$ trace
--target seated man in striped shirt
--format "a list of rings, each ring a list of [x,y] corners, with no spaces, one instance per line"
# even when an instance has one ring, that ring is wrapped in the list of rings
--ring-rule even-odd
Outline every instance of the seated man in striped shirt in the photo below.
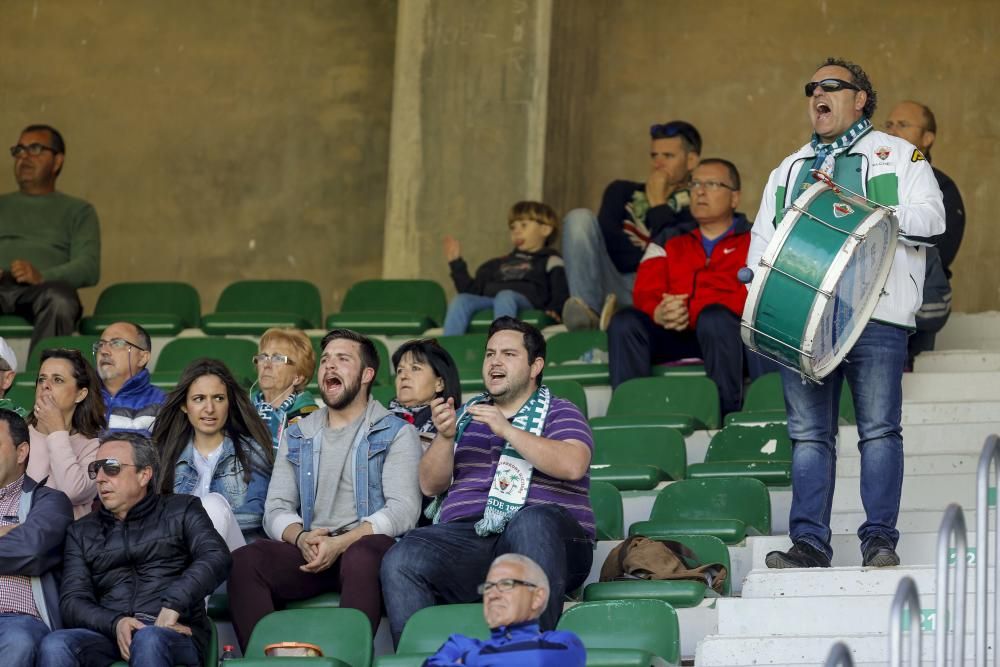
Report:
[[[393,639],[397,644],[407,619],[419,609],[439,603],[468,603],[480,599],[476,588],[484,581],[492,561],[503,553],[520,553],[534,560],[545,573],[551,586],[549,599],[539,620],[542,631],[553,629],[561,611],[564,592],[582,585],[591,567],[595,534],[594,516],[589,501],[589,467],[593,442],[589,426],[578,408],[569,401],[552,396],[541,382],[545,356],[545,340],[537,328],[511,317],[496,319],[489,332],[482,371],[486,391],[457,409],[452,400],[436,399],[430,404],[437,435],[419,463],[420,488],[428,496],[444,494],[443,501],[430,506],[438,511],[434,524],[408,532],[386,555],[380,575]]]

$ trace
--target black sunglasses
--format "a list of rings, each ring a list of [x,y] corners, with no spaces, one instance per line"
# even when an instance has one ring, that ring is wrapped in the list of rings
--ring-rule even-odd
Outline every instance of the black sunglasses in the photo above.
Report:
[[[660,138],[671,138],[679,136],[683,138],[690,144],[697,144],[691,134],[689,128],[674,122],[662,124],[654,124],[650,126],[650,136],[655,139]]]
[[[820,81],[807,83],[804,87],[806,97],[812,97],[816,87],[820,87],[826,92],[837,92],[846,89],[861,91],[859,87],[852,83],[838,79],[830,78]]]
[[[87,467],[88,476],[92,480],[96,479],[99,470],[103,470],[106,475],[110,477],[114,477],[120,474],[123,466],[129,466],[139,468],[137,465],[124,463],[115,458],[109,458],[107,459],[98,459],[90,463]]]

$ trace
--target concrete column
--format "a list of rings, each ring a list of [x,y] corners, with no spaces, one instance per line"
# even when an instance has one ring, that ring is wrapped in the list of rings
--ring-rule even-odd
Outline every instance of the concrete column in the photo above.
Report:
[[[552,0],[513,0],[504,3],[485,0],[406,0],[398,4],[396,49],[383,270],[385,278],[432,278],[451,288],[440,238],[447,233],[462,241],[463,255],[473,269],[484,260],[501,254],[509,248],[506,212],[516,200],[541,198],[543,187],[550,34]]]

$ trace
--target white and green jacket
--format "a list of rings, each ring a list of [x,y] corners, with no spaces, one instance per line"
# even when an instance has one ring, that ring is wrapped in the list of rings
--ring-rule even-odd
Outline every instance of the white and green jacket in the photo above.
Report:
[[[942,195],[930,165],[911,143],[876,130],[871,130],[837,159],[834,180],[853,190],[860,185],[868,198],[894,208],[899,223],[900,241],[896,247],[892,268],[883,293],[873,315],[874,320],[911,328],[915,328],[915,314],[921,305],[925,267],[924,243],[918,237],[930,237],[945,232],[945,218]],[[816,153],[809,143],[785,159],[770,175],[752,231],[752,237],[747,264],[752,270],[756,268],[786,209],[795,199],[802,169],[810,169]],[[807,186],[815,182],[809,177]]]

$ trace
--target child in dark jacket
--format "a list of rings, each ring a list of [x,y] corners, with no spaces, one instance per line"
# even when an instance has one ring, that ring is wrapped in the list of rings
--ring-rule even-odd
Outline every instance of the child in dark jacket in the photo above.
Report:
[[[478,268],[474,280],[469,274],[466,262],[462,259],[459,241],[451,237],[444,237],[444,250],[458,294],[449,304],[444,326],[444,335],[458,335],[466,332],[474,314],[481,309],[492,309],[495,318],[507,315],[515,318],[520,311],[531,309],[543,310],[556,320],[568,296],[568,289],[562,257],[552,248],[558,236],[558,220],[552,208],[541,202],[523,201],[513,205],[508,216],[508,223],[514,248],[509,254],[489,260]]]

